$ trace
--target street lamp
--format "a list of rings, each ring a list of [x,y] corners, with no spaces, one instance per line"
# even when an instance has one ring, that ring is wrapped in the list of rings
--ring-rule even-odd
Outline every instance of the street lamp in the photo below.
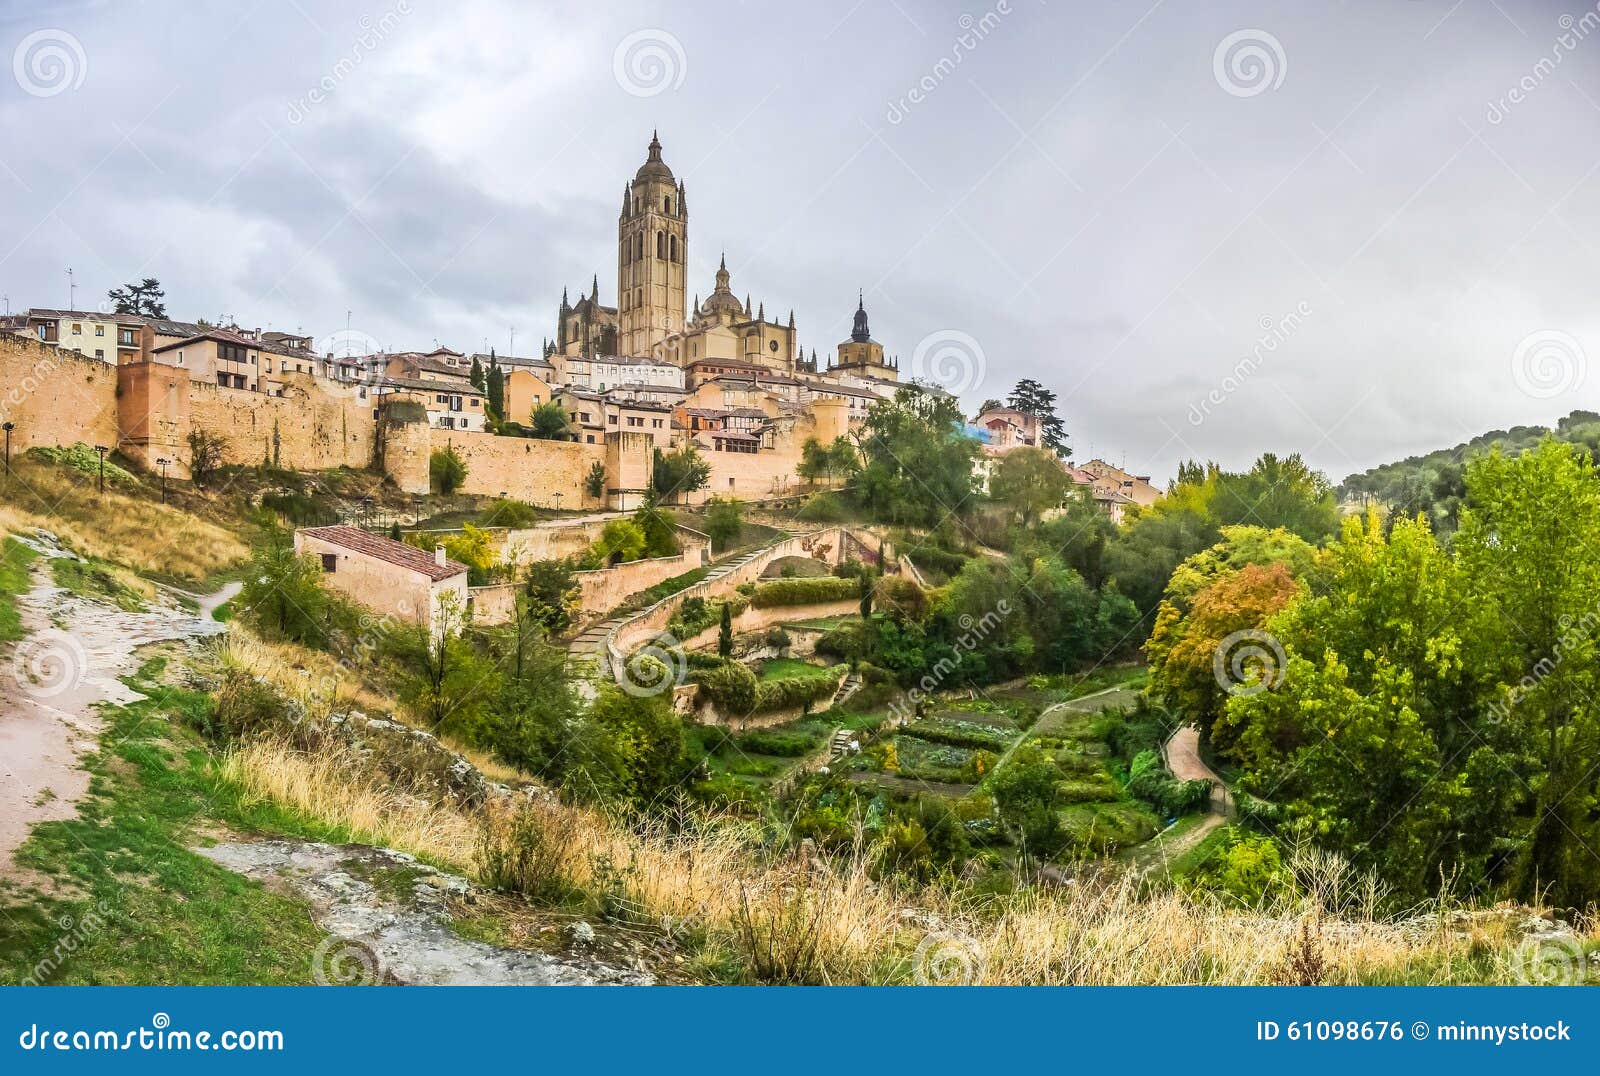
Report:
[[[156,463],[161,469],[161,476],[162,480],[161,491],[161,503],[167,504],[167,471],[170,461],[165,458],[157,458]]]
[[[99,458],[98,485],[99,492],[103,494],[105,486],[105,458],[110,449],[106,446],[96,445],[95,450]]]
[[[5,437],[4,458],[6,474],[9,476],[11,469],[10,461],[11,449],[11,434],[15,427],[15,423],[10,421],[5,421],[0,427],[4,432]]]
[[[560,512],[561,501],[563,494],[559,491],[555,491],[553,495],[556,502],[556,512]]]

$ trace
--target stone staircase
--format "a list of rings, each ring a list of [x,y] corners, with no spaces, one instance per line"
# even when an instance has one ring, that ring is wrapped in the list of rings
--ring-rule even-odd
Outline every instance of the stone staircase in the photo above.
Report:
[[[841,727],[835,731],[830,744],[827,758],[829,762],[839,759],[848,753],[850,743],[854,737],[851,731]]]

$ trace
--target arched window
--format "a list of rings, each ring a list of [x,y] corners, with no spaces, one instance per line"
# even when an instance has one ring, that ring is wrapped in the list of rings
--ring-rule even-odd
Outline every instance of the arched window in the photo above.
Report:
[[[667,258],[665,234],[659,231],[656,233],[657,243],[656,242],[657,249],[656,256],[659,260]]]
[[[675,263],[679,260],[678,245],[677,236],[669,236],[669,260]]]
[[[663,196],[663,213],[670,216],[672,212],[670,197]]]
[[[635,259],[642,259],[644,255],[644,243],[643,232],[636,234],[634,245],[635,245]]]

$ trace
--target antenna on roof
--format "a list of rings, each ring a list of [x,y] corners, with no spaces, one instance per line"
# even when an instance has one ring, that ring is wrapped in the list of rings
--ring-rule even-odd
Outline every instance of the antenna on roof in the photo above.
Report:
[[[68,266],[66,273],[69,279],[69,298],[68,311],[74,309],[75,305],[75,287],[74,272],[72,268]]]

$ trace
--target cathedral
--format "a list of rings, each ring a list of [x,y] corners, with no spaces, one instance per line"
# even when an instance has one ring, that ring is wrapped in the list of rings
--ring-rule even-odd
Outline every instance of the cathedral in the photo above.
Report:
[[[664,161],[660,139],[653,134],[644,162],[624,189],[618,225],[616,307],[600,305],[597,275],[588,294],[572,304],[564,290],[558,315],[556,340],[546,345],[546,356],[651,358],[681,367],[704,361],[747,363],[790,376],[818,374],[815,350],[808,360],[798,345],[793,309],[784,320],[768,319],[763,302],[753,307],[748,295],[741,301],[733,292],[725,255],[720,262],[711,291],[702,303],[697,293],[691,305],[687,300],[688,216],[685,185]],[[865,311],[859,304],[851,339],[839,345],[839,362],[831,371],[895,380],[899,373],[892,362],[885,362],[882,346],[869,338]]]

